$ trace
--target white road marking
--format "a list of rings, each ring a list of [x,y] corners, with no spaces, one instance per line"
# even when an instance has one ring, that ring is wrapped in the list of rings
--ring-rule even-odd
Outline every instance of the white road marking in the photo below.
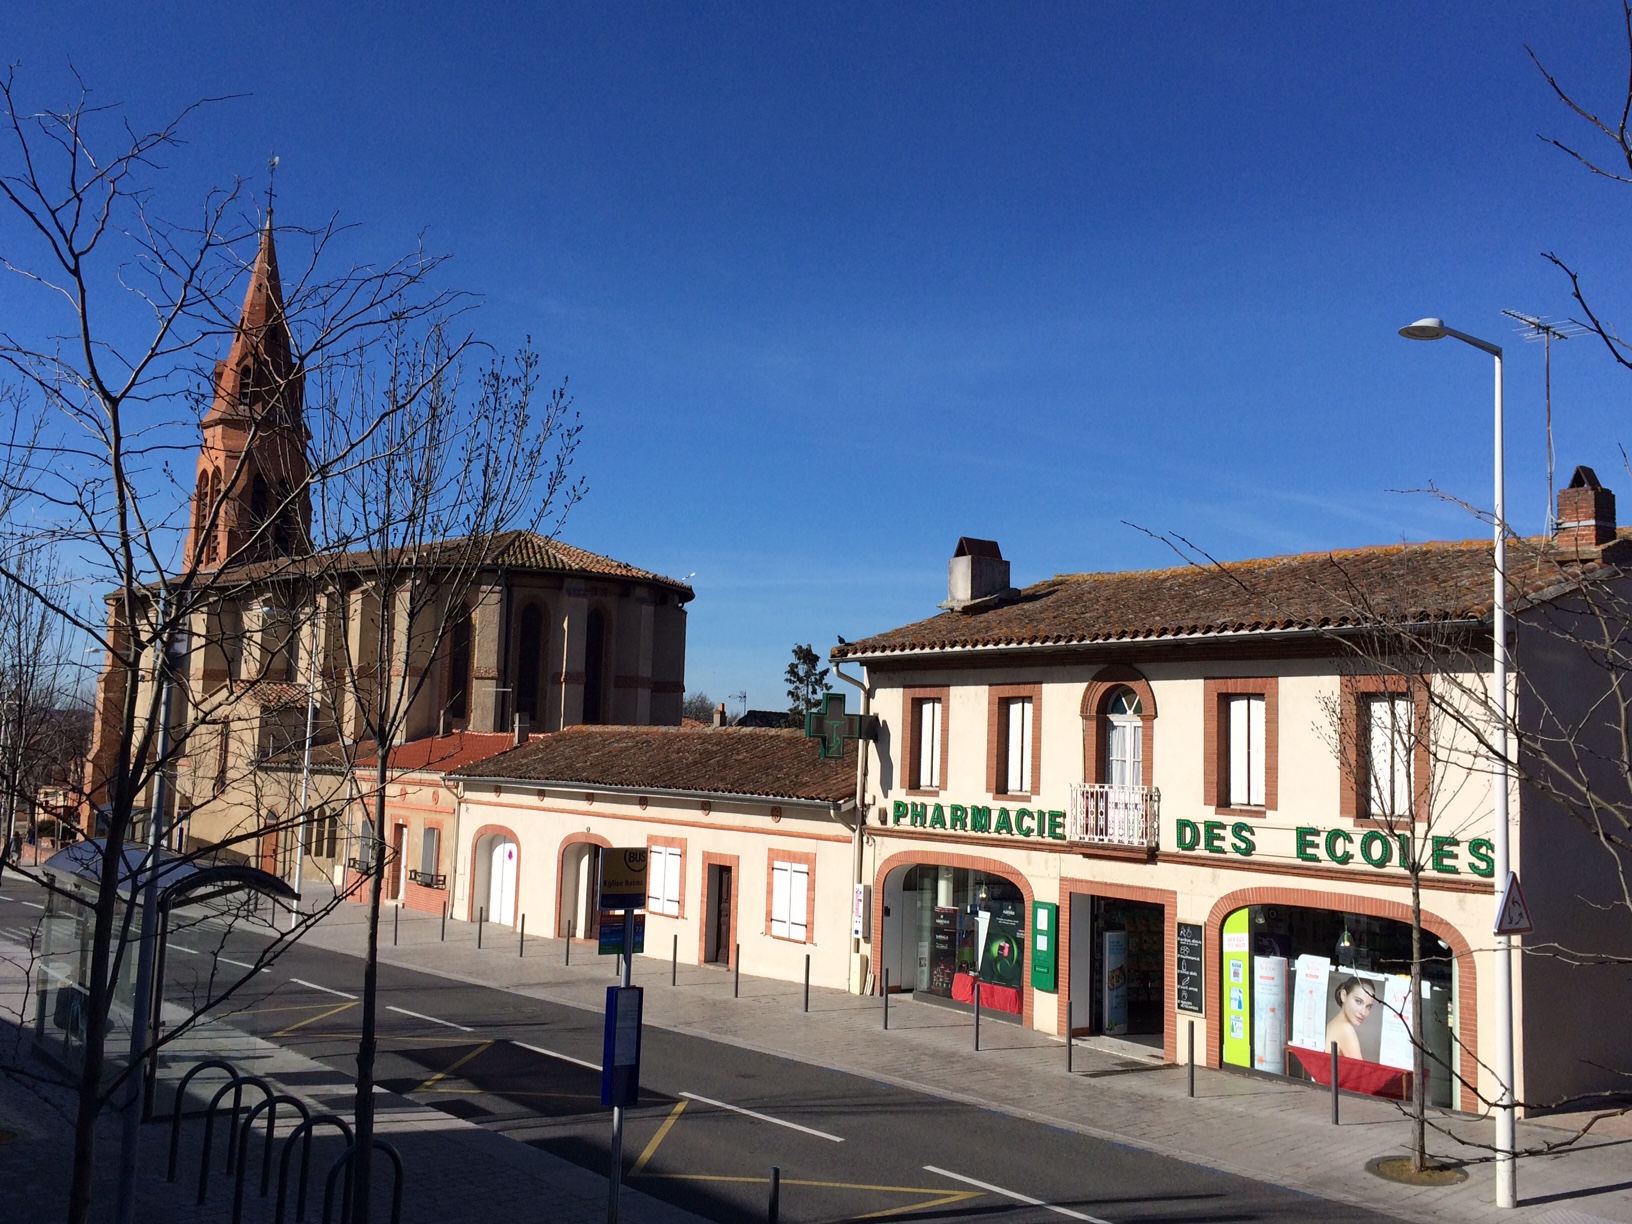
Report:
[[[235,960],[222,956],[216,958],[219,962],[250,970],[256,970],[255,965]],[[259,968],[260,973],[271,972],[266,968]]]
[[[26,901],[20,901],[21,904],[44,911],[45,907],[43,904]]]
[[[359,996],[301,979],[291,978],[292,983],[355,1001]]]
[[[602,1070],[601,1065],[523,1042],[512,1040],[512,1044],[524,1049],[552,1058],[564,1061],[599,1072]]]
[[[440,1019],[391,1005],[387,1005],[386,1009],[417,1019],[441,1025],[469,1033],[475,1031],[471,1028],[452,1022]]]
[[[683,1091],[677,1094],[681,1097],[690,1099],[827,1140],[834,1142],[844,1142],[842,1137],[731,1104]]]
[[[176,951],[192,955],[201,955],[200,951],[183,946],[174,944],[169,944],[168,949],[172,951]]]
[[[997,1195],[1030,1205],[1040,1207],[1064,1216],[1091,1224],[1110,1224],[1101,1218],[1053,1204],[934,1166],[924,1166],[926,1171],[967,1184]]]

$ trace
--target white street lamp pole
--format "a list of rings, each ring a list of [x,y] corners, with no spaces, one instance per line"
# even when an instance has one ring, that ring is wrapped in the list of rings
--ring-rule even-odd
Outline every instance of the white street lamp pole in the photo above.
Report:
[[[1427,318],[1399,330],[1403,337],[1416,340],[1458,339],[1494,357],[1494,579],[1492,712],[1495,722],[1493,873],[1498,907],[1511,872],[1509,841],[1508,700],[1509,662],[1507,620],[1504,430],[1503,425],[1503,353],[1501,347],[1446,326],[1441,319]],[[1503,1209],[1516,1207],[1516,1133],[1511,936],[1495,936],[1496,1049],[1493,1064],[1499,1084],[1496,1108],[1496,1206]]]

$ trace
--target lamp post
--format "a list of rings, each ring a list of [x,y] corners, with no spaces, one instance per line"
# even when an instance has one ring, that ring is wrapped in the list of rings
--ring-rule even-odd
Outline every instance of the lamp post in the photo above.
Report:
[[[1501,347],[1446,326],[1439,318],[1425,318],[1400,329],[1400,336],[1414,340],[1454,338],[1491,355],[1494,360],[1494,579],[1492,712],[1495,722],[1493,878],[1497,883],[1497,905],[1511,873],[1509,845],[1508,706],[1507,694],[1509,667],[1507,627],[1505,488],[1503,409],[1503,353]],[[1514,1077],[1511,936],[1495,935],[1496,1048],[1493,1063],[1498,1081],[1496,1112],[1496,1207],[1516,1207],[1516,1120],[1513,1085]]]

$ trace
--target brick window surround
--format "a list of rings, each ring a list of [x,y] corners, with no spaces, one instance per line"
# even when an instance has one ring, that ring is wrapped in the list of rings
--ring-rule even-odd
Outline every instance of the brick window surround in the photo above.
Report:
[[[764,934],[768,937],[790,942],[809,944],[815,944],[814,922],[816,914],[816,855],[812,852],[794,851],[772,848],[767,851]],[[774,867],[777,862],[805,866],[807,870],[807,888],[805,921],[806,937],[802,940],[772,935]]]
[[[1262,816],[1278,807],[1278,677],[1231,677],[1204,679],[1203,779],[1204,802],[1221,815]],[[1229,722],[1224,705],[1229,696],[1262,696],[1264,700],[1264,803],[1262,807],[1231,808],[1229,804]]]
[[[1340,680],[1339,739],[1343,753],[1339,816],[1361,826],[1380,827],[1389,822],[1369,817],[1361,795],[1369,779],[1367,730],[1360,706],[1368,697],[1382,695],[1411,695],[1418,732],[1412,758],[1412,813],[1414,823],[1426,819],[1429,810],[1431,765],[1426,735],[1420,732],[1429,727],[1430,709],[1424,680],[1400,674],[1343,675]]]
[[[1142,711],[1142,785],[1152,787],[1155,749],[1154,730],[1157,708],[1152,688],[1142,673],[1127,665],[1113,664],[1100,669],[1086,686],[1081,706],[1083,725],[1083,779],[1090,784],[1103,783],[1107,777],[1106,748],[1107,708],[1116,691],[1125,687],[1133,690],[1140,700]]]
[[[656,847],[678,850],[681,856],[680,879],[680,888],[678,900],[679,908],[679,915],[662,915],[684,919],[686,915],[687,881],[688,868],[687,839],[657,835],[648,835],[646,844],[649,851]]]
[[[1023,685],[994,685],[988,687],[987,792],[993,795],[1007,795],[1012,798],[1027,799],[1041,791],[1042,735],[1042,686],[1038,684]],[[1011,793],[1002,789],[1006,783],[1007,721],[1004,704],[1008,699],[1029,699],[1032,704],[1032,746],[1030,768],[1031,791]]]
[[[909,795],[939,795],[945,787],[948,761],[950,688],[908,688],[903,691],[903,712],[901,726],[906,729],[908,740],[904,756],[907,767],[905,780]],[[918,721],[918,702],[933,699],[941,701],[940,749],[940,788],[919,788],[920,771]]]

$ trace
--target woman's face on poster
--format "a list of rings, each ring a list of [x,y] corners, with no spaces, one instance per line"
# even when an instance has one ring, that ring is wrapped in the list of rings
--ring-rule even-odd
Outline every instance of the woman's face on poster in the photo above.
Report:
[[[1365,983],[1358,983],[1351,987],[1341,1002],[1342,1013],[1351,1025],[1358,1028],[1366,1021],[1375,1006],[1376,1000],[1370,988]]]

